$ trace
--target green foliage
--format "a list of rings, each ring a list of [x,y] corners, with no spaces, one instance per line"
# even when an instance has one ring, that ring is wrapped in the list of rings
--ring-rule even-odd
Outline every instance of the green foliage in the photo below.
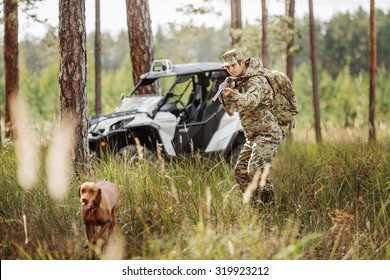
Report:
[[[156,59],[168,58],[172,60],[174,64],[200,61],[220,61],[221,54],[229,47],[228,32],[226,26],[221,29],[223,30],[217,30],[211,27],[199,26],[199,27],[190,24],[182,26],[171,25],[168,34],[163,34],[160,28],[156,35]]]
[[[279,48],[279,52],[281,53],[285,52],[285,43],[291,41],[291,40],[295,35],[296,37],[296,30],[291,29],[290,27],[293,23],[293,19],[290,17],[283,15],[277,15],[275,16],[271,16],[269,20],[269,24],[270,26],[269,31],[271,35],[273,40],[272,41],[276,42]]]
[[[133,81],[131,77],[132,68],[131,66],[130,59],[125,59],[122,63],[120,67],[117,71],[105,71],[101,74],[106,78],[102,82],[102,88],[104,89],[103,100],[103,108],[104,112],[112,112],[119,103],[121,94],[128,95],[134,87]]]
[[[388,70],[385,69],[385,67],[381,67],[378,69],[377,76],[376,93],[376,97],[378,108],[377,112],[378,111],[380,119],[385,120],[388,118],[388,113],[390,110],[390,100],[389,95],[390,83],[389,74]]]
[[[108,180],[117,184],[121,192],[121,207],[116,226],[116,232],[120,237],[123,254],[117,257],[130,259],[387,259],[390,251],[390,200],[390,158],[387,141],[374,146],[352,142],[348,144],[333,143],[321,146],[305,141],[282,143],[271,174],[275,181],[276,189],[275,204],[259,209],[242,203],[242,194],[234,183],[232,166],[217,158],[202,158],[182,159],[178,161],[133,161],[129,159],[107,158],[93,162],[93,168],[97,180]],[[1,259],[89,259],[88,250],[83,249],[85,239],[76,189],[81,182],[92,180],[87,174],[71,180],[68,197],[61,201],[54,201],[47,190],[46,171],[42,167],[37,185],[33,190],[25,191],[19,186],[16,174],[16,161],[12,145],[6,145],[0,152],[0,253]],[[29,241],[26,245],[23,227],[23,215],[26,215]],[[42,158],[47,153],[43,149]]]
[[[353,73],[356,73],[355,65],[359,64],[361,66],[357,69],[367,69],[368,65],[368,36],[362,36],[362,34],[367,34],[367,30],[368,17],[367,13],[362,10],[359,10],[358,14],[354,15],[340,13],[331,19],[327,24],[327,31],[324,37],[325,49],[333,48],[333,51],[325,51],[324,58],[324,67],[329,70],[333,76],[337,75],[337,69],[343,68],[344,65],[349,64],[354,69]],[[331,65],[337,66],[332,68]],[[359,21],[355,20],[359,17]],[[364,58],[364,62],[360,60]]]
[[[285,60],[286,54],[286,42],[292,39],[292,35],[297,36],[297,30],[291,30],[289,26],[291,22],[291,18],[284,16],[274,16],[270,18],[268,34],[269,40],[268,45],[271,65],[283,71],[279,65],[283,61]],[[248,24],[242,29],[231,30],[231,32],[234,37],[240,38],[240,41],[234,47],[241,49],[246,56],[261,57],[261,22],[259,21],[254,24]],[[289,50],[295,53],[299,51],[300,47],[296,45]]]
[[[260,54],[261,46],[260,48],[261,38],[261,34],[260,29],[261,31],[259,24],[256,24],[252,25],[248,25],[244,28],[246,29],[239,30],[241,29],[233,30],[231,31],[233,36],[238,38],[239,36],[240,40],[235,47],[242,50],[246,57],[260,57],[261,53]]]
[[[130,60],[129,55],[130,54],[128,36],[127,32],[121,31],[115,39],[108,33],[101,33],[101,44],[102,42],[101,51],[101,59],[102,69],[109,71],[114,71],[120,68],[125,60]],[[94,63],[94,54],[95,33],[90,33],[87,38],[88,60],[91,64],[92,67]]]
[[[390,71],[390,40],[387,38],[390,38],[390,10],[389,10],[386,15],[383,11],[379,10],[378,12],[377,21],[377,48],[378,64],[381,65],[386,66],[387,71]]]
[[[360,8],[353,13],[345,12],[341,12],[335,15],[327,22],[322,22],[317,19],[315,23],[316,27],[317,51],[320,69],[326,69],[334,78],[347,65],[352,75],[359,75],[360,72],[367,72],[369,67],[368,60],[368,34],[369,14]],[[386,12],[378,9],[376,17],[377,43],[377,62],[379,66],[384,66],[389,70],[389,63],[390,59],[389,50],[390,10]],[[297,18],[295,23],[298,30],[298,37],[296,43],[302,49],[295,55],[295,64],[298,65],[310,60],[309,21],[307,15],[301,19]]]
[[[355,76],[350,74],[348,65],[334,78],[326,71],[322,71],[319,80],[320,104],[321,119],[325,127],[332,128],[365,127],[368,122],[368,108],[369,100],[368,96],[369,88],[369,78],[367,74],[363,72]],[[302,63],[296,70],[294,76],[294,86],[297,98],[299,113],[296,117],[297,127],[313,127],[312,83],[311,78],[311,68],[308,64]],[[387,71],[383,67],[378,69],[378,73],[376,93],[377,98],[376,119],[378,123],[387,123],[387,116],[389,112],[389,102],[386,98],[388,92],[386,88],[389,84]]]
[[[297,18],[295,21],[295,25],[297,30],[297,35],[295,39],[295,44],[299,46],[299,51],[295,53],[294,60],[295,65],[298,67],[303,63],[308,63],[310,60],[310,45],[309,22],[309,18],[307,14],[301,19]],[[316,40],[317,52],[317,56],[320,62],[318,66],[319,70],[323,69],[323,65],[324,49],[324,37],[323,33],[326,28],[325,23],[315,19]]]
[[[212,4],[213,0],[203,0],[201,5],[187,4],[183,4],[178,8],[175,10],[179,13],[181,13],[188,16],[195,15],[215,14],[216,16],[220,16],[221,14],[220,12],[216,11],[215,7]]]

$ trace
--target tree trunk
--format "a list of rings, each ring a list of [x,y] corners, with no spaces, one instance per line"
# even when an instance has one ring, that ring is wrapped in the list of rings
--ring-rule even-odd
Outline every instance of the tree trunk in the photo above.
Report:
[[[95,114],[101,114],[101,40],[100,19],[100,0],[95,0],[95,55]]]
[[[313,98],[314,115],[315,129],[316,139],[318,143],[322,142],[321,129],[320,124],[320,120],[319,97],[318,87],[317,68],[317,61],[316,40],[315,25],[312,0],[309,0],[309,15],[310,41],[311,53],[310,58],[311,56],[312,74]]]
[[[286,50],[286,73],[292,82],[293,81],[293,77],[294,57],[294,53],[292,50],[293,47],[295,42],[295,0],[286,0],[286,11],[287,15],[291,21],[288,26],[289,29],[291,33],[291,37],[287,43]]]
[[[376,16],[375,7],[375,0],[370,0],[370,43],[369,47],[370,59],[370,67],[369,65],[370,73],[370,85],[369,92],[370,90],[369,105],[369,141],[376,141],[375,115],[375,97],[376,75],[377,68],[376,57],[377,55],[376,50],[376,35],[375,20]]]
[[[238,36],[234,34],[234,30],[238,29],[242,29],[242,25],[241,8],[241,0],[231,0],[231,31],[233,32],[231,35],[231,47],[233,48],[240,40],[240,36]]]
[[[85,8],[85,1],[73,0],[59,0],[59,32],[60,72],[59,76],[60,94],[61,118],[63,122],[67,120],[72,121],[75,126],[74,142],[75,142],[73,159],[76,172],[90,170],[88,143],[88,111],[86,93],[87,62],[86,47]]]
[[[261,52],[263,66],[268,69],[269,67],[269,59],[268,40],[268,10],[266,0],[261,0],[262,6],[262,39],[261,43],[262,49],[262,54]]]
[[[11,105],[12,101],[19,93],[19,78],[18,55],[18,0],[4,0],[4,16],[5,20],[4,35],[4,44],[3,49],[4,53],[5,87],[5,137],[10,139],[14,137],[13,132],[13,122],[11,116]]]
[[[154,45],[148,1],[140,0],[126,0],[127,18],[128,31],[130,51],[130,55],[133,71],[133,78],[134,84],[138,83],[141,74],[149,71],[151,64],[154,59]],[[150,91],[158,91],[158,86],[154,85],[153,87],[145,88],[145,92],[140,92],[140,94],[150,93]]]

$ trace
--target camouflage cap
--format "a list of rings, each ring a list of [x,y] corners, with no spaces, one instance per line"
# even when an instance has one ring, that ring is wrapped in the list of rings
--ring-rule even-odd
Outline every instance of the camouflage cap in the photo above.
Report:
[[[241,50],[237,49],[232,49],[223,54],[222,57],[224,62],[223,67],[224,67],[235,64],[236,63],[240,60],[243,60],[243,54]]]

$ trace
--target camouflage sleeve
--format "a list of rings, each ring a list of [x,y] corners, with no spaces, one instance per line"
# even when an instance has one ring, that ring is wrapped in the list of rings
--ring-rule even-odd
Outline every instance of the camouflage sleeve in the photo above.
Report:
[[[237,101],[237,105],[242,108],[246,108],[250,109],[251,108],[258,107],[260,104],[269,105],[270,95],[271,97],[272,90],[265,77],[257,75],[252,77],[248,78],[249,79],[243,83],[245,83],[242,89],[246,89],[246,92],[239,92],[238,90],[234,90],[232,94],[232,99]]]

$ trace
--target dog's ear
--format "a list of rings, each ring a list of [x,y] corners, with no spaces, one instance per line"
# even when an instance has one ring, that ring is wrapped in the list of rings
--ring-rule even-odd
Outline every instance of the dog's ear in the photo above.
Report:
[[[97,193],[95,200],[95,205],[100,205],[102,199],[101,194],[101,190],[99,187]]]
[[[79,199],[81,196],[81,192],[80,194],[81,189],[81,185],[77,188],[77,192]]]

